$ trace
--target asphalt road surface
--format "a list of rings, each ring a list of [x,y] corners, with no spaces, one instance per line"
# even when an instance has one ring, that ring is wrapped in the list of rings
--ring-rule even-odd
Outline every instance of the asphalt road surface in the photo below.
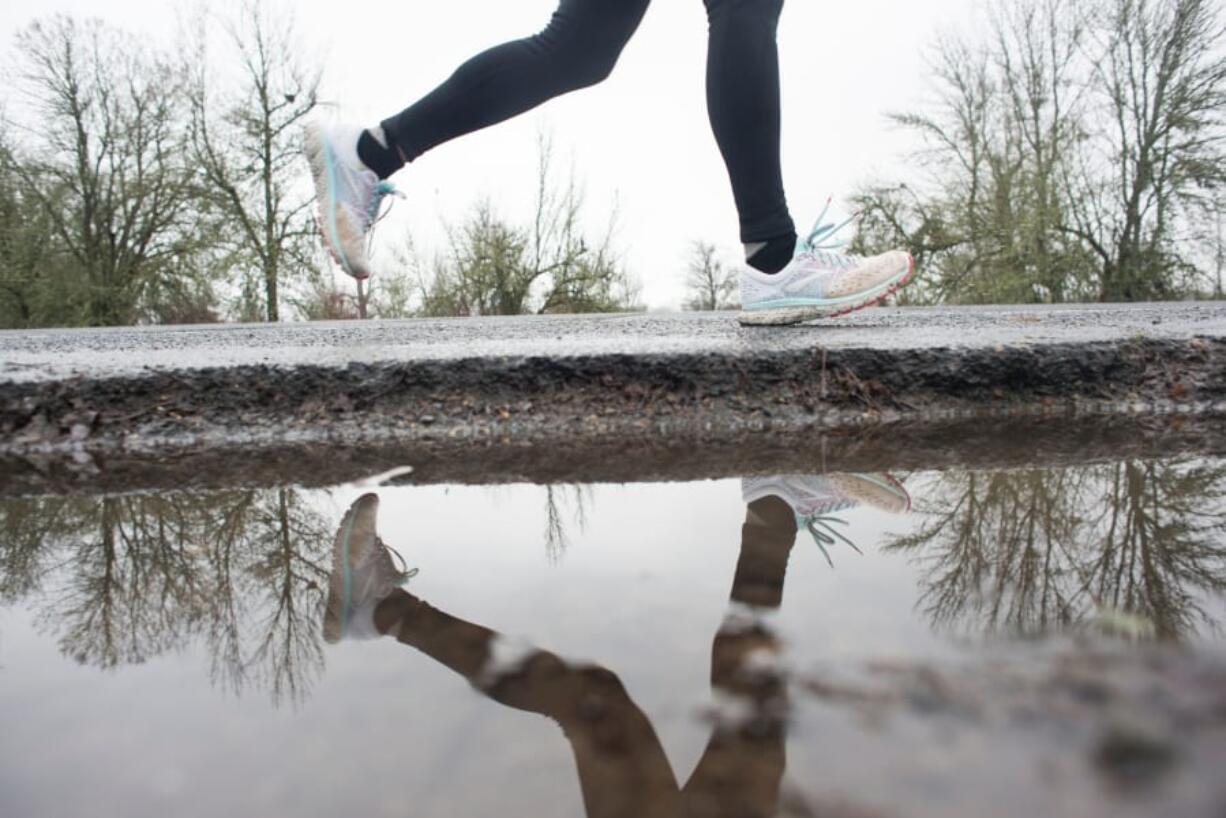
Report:
[[[718,356],[743,359],[819,348],[834,350],[992,349],[999,346],[1088,344],[1128,339],[1185,340],[1196,336],[1226,339],[1226,301],[1167,304],[872,309],[841,318],[790,328],[741,328],[732,313],[707,313],[562,316],[175,327],[14,331],[0,332],[0,384],[55,380],[76,376],[99,379],[147,372],[259,365],[344,367],[351,363],[405,362],[523,358]]]

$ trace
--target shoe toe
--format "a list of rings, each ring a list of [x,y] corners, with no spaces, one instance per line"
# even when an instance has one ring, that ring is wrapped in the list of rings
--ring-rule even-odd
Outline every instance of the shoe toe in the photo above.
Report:
[[[882,511],[893,514],[903,514],[911,509],[911,498],[901,483],[886,472],[871,475],[853,474],[843,474],[831,475],[830,479],[840,492],[848,497]]]
[[[838,274],[830,284],[829,297],[842,297],[872,290],[907,273],[911,266],[911,258],[906,252],[893,251],[866,259],[862,264]]]

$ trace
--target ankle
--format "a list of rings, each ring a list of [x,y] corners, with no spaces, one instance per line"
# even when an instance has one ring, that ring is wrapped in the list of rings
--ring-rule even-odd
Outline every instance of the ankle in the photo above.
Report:
[[[422,603],[418,599],[402,589],[398,588],[378,603],[373,612],[373,624],[380,635],[387,635],[393,632],[404,620],[412,615]]]
[[[384,129],[378,126],[363,131],[359,137],[357,151],[360,160],[381,179],[387,179],[403,167],[406,163],[403,153],[396,145],[390,144]]]
[[[791,261],[795,253],[797,238],[795,231],[754,243],[747,243],[745,247],[747,264],[760,272],[771,275],[781,272]]]

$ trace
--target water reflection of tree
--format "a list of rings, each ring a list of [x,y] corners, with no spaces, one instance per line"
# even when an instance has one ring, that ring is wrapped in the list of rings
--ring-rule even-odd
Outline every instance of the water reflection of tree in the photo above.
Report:
[[[545,489],[546,493],[546,518],[545,537],[546,553],[551,563],[556,565],[561,562],[571,543],[563,508],[568,499],[573,507],[573,520],[581,531],[587,526],[587,506],[591,499],[590,488],[578,485],[547,485]]]
[[[267,688],[276,699],[301,697],[323,664],[318,619],[325,591],[331,533],[329,523],[293,490],[199,493],[179,493],[79,499],[6,500],[0,503],[0,567],[3,571],[0,598],[9,603],[33,596],[40,626],[57,635],[62,650],[79,662],[103,668],[143,662],[201,638],[209,648],[212,679],[236,693],[251,684]]]
[[[10,604],[38,590],[46,573],[51,569],[53,553],[45,544],[79,536],[87,528],[82,511],[90,502],[73,499],[56,498],[24,501],[0,501],[0,603]]]
[[[1176,638],[1190,635],[1200,626],[1217,627],[1201,603],[1207,593],[1226,592],[1226,464],[1202,462],[1127,462],[1074,469],[951,473],[941,476],[918,510],[927,517],[918,530],[889,544],[889,550],[915,553],[926,567],[921,605],[938,624],[1032,635],[1085,622],[1105,609],[1127,612],[1150,621],[1159,637]]]
[[[214,543],[208,550],[209,571],[214,579],[208,630],[213,679],[237,692],[251,682],[270,690],[275,698],[300,699],[324,663],[318,622],[326,591],[329,555],[328,550],[333,534],[330,524],[296,492],[282,489],[241,495],[223,510]]]

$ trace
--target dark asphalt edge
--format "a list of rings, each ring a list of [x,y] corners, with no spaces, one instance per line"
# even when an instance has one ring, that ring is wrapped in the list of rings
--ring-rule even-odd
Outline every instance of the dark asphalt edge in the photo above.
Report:
[[[257,421],[326,423],[342,415],[433,424],[492,418],[542,419],[547,430],[558,420],[620,411],[632,417],[657,418],[708,405],[741,416],[784,410],[869,416],[889,411],[919,415],[954,410],[1013,410],[1037,404],[1100,402],[1208,404],[1226,401],[1226,338],[1195,338],[1184,341],[1135,339],[1117,342],[952,349],[847,349],[741,355],[608,355],[562,358],[482,358],[469,360],[283,367],[259,366],[150,372],[143,376],[92,379],[80,377],[45,383],[0,383],[0,450],[13,452],[24,445],[57,441],[56,431],[70,437],[74,428],[94,440],[125,438],[133,434],[166,438],[211,427],[240,433]]]
[[[1226,456],[1226,413],[1078,415],[1058,411],[1026,416],[951,418],[920,423],[902,421],[836,429],[803,430],[766,423],[734,435],[681,425],[668,436],[631,436],[615,431],[576,438],[519,439],[481,434],[402,438],[387,428],[376,434],[340,434],[334,440],[254,446],[232,442],[216,445],[200,441],[175,446],[104,452],[32,452],[22,456],[0,455],[0,496],[120,494],[164,490],[211,490],[292,486],[320,488],[365,481],[374,476],[412,468],[394,480],[397,485],[536,483],[540,485],[691,481],[786,473],[941,471],[951,469],[1068,468],[1104,462]]]
[[[1159,340],[1135,338],[1116,342],[957,349],[840,349],[752,355],[610,355],[564,358],[485,358],[446,362],[351,364],[341,367],[243,367],[154,372],[138,377],[101,379],[77,378],[38,384],[0,384],[0,486],[14,483],[35,462],[44,473],[106,461],[132,464],[230,449],[258,459],[262,453],[386,446],[398,451],[447,452],[522,447],[550,450],[667,449],[671,440],[730,449],[755,436],[824,433],[866,435],[888,423],[895,429],[939,428],[954,421],[971,430],[980,421],[1051,416],[1106,419],[1118,416],[1175,415],[1205,420],[1226,405],[1226,339]]]

